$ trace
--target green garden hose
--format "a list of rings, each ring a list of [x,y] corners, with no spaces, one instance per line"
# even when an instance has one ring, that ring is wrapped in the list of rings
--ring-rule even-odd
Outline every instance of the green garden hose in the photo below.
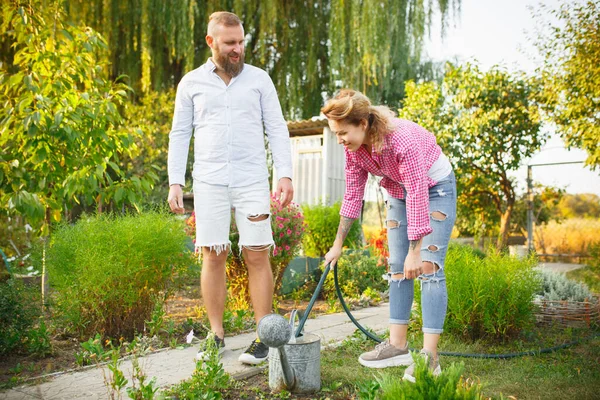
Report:
[[[600,332],[593,335],[549,348],[519,352],[499,354],[465,353],[439,351],[440,355],[457,357],[472,358],[503,359],[507,359],[519,357],[549,353],[569,347],[600,336]],[[337,296],[344,310],[350,319],[361,332],[371,339],[380,343],[382,339],[365,329],[354,317],[345,302],[338,282],[337,265],[333,267],[334,275],[334,280]],[[302,316],[295,333],[296,338],[301,335],[304,325],[313,306],[321,291],[325,280],[330,270],[330,266],[328,262],[324,271],[309,303]],[[414,352],[417,349],[409,349]]]

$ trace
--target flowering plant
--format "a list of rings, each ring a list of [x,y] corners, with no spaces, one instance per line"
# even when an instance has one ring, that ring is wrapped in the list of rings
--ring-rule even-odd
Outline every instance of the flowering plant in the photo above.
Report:
[[[387,241],[387,229],[383,228],[374,232],[370,232],[366,234],[366,240],[370,249],[372,249],[374,256],[378,257],[378,261],[377,265],[387,265],[387,258],[389,257],[389,253]]]
[[[304,223],[304,217],[299,206],[294,203],[289,203],[286,207],[282,207],[280,201],[271,195],[271,221],[273,234],[275,245],[272,252],[271,263],[276,265],[280,265],[284,264],[283,269],[296,256],[302,242],[302,237],[305,230]]]
[[[192,238],[194,243],[195,243],[196,239],[196,224],[195,211],[193,211],[190,217],[187,218],[185,222],[186,225],[185,230],[186,234]]]

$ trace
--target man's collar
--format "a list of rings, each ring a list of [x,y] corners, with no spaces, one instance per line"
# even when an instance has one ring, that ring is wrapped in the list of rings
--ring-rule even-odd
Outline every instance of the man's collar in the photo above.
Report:
[[[206,63],[207,67],[208,67],[210,72],[215,72],[215,71],[217,68],[216,64],[213,62],[212,57],[209,57]]]

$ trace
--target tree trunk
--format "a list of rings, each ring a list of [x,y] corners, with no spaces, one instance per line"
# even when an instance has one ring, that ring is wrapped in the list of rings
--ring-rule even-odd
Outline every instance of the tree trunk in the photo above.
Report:
[[[501,223],[499,236],[497,241],[497,245],[498,249],[504,249],[507,245],[509,233],[510,222],[514,206],[513,202],[509,202],[506,209],[501,217]]]

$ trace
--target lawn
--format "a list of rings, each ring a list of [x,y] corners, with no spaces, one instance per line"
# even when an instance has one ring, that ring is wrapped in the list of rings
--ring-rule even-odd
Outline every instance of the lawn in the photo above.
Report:
[[[449,335],[443,336],[440,345],[443,350],[468,353],[509,353],[550,347],[581,338],[596,337],[553,353],[499,360],[495,359],[469,358],[441,356],[442,368],[447,368],[453,363],[462,363],[464,367],[463,379],[481,385],[482,393],[485,398],[552,399],[597,399],[600,386],[600,330],[578,329],[539,326],[504,343],[482,340],[471,343]],[[389,368],[382,371],[364,368],[356,361],[360,353],[371,348],[374,343],[357,332],[354,337],[343,342],[341,346],[323,351],[321,361],[322,390],[312,395],[293,395],[287,392],[271,393],[268,386],[268,372],[266,368],[262,373],[243,381],[231,381],[217,390],[226,399],[376,399],[382,394],[376,381],[386,377],[401,379],[405,367]],[[421,344],[418,332],[410,332],[411,347],[419,348]]]

